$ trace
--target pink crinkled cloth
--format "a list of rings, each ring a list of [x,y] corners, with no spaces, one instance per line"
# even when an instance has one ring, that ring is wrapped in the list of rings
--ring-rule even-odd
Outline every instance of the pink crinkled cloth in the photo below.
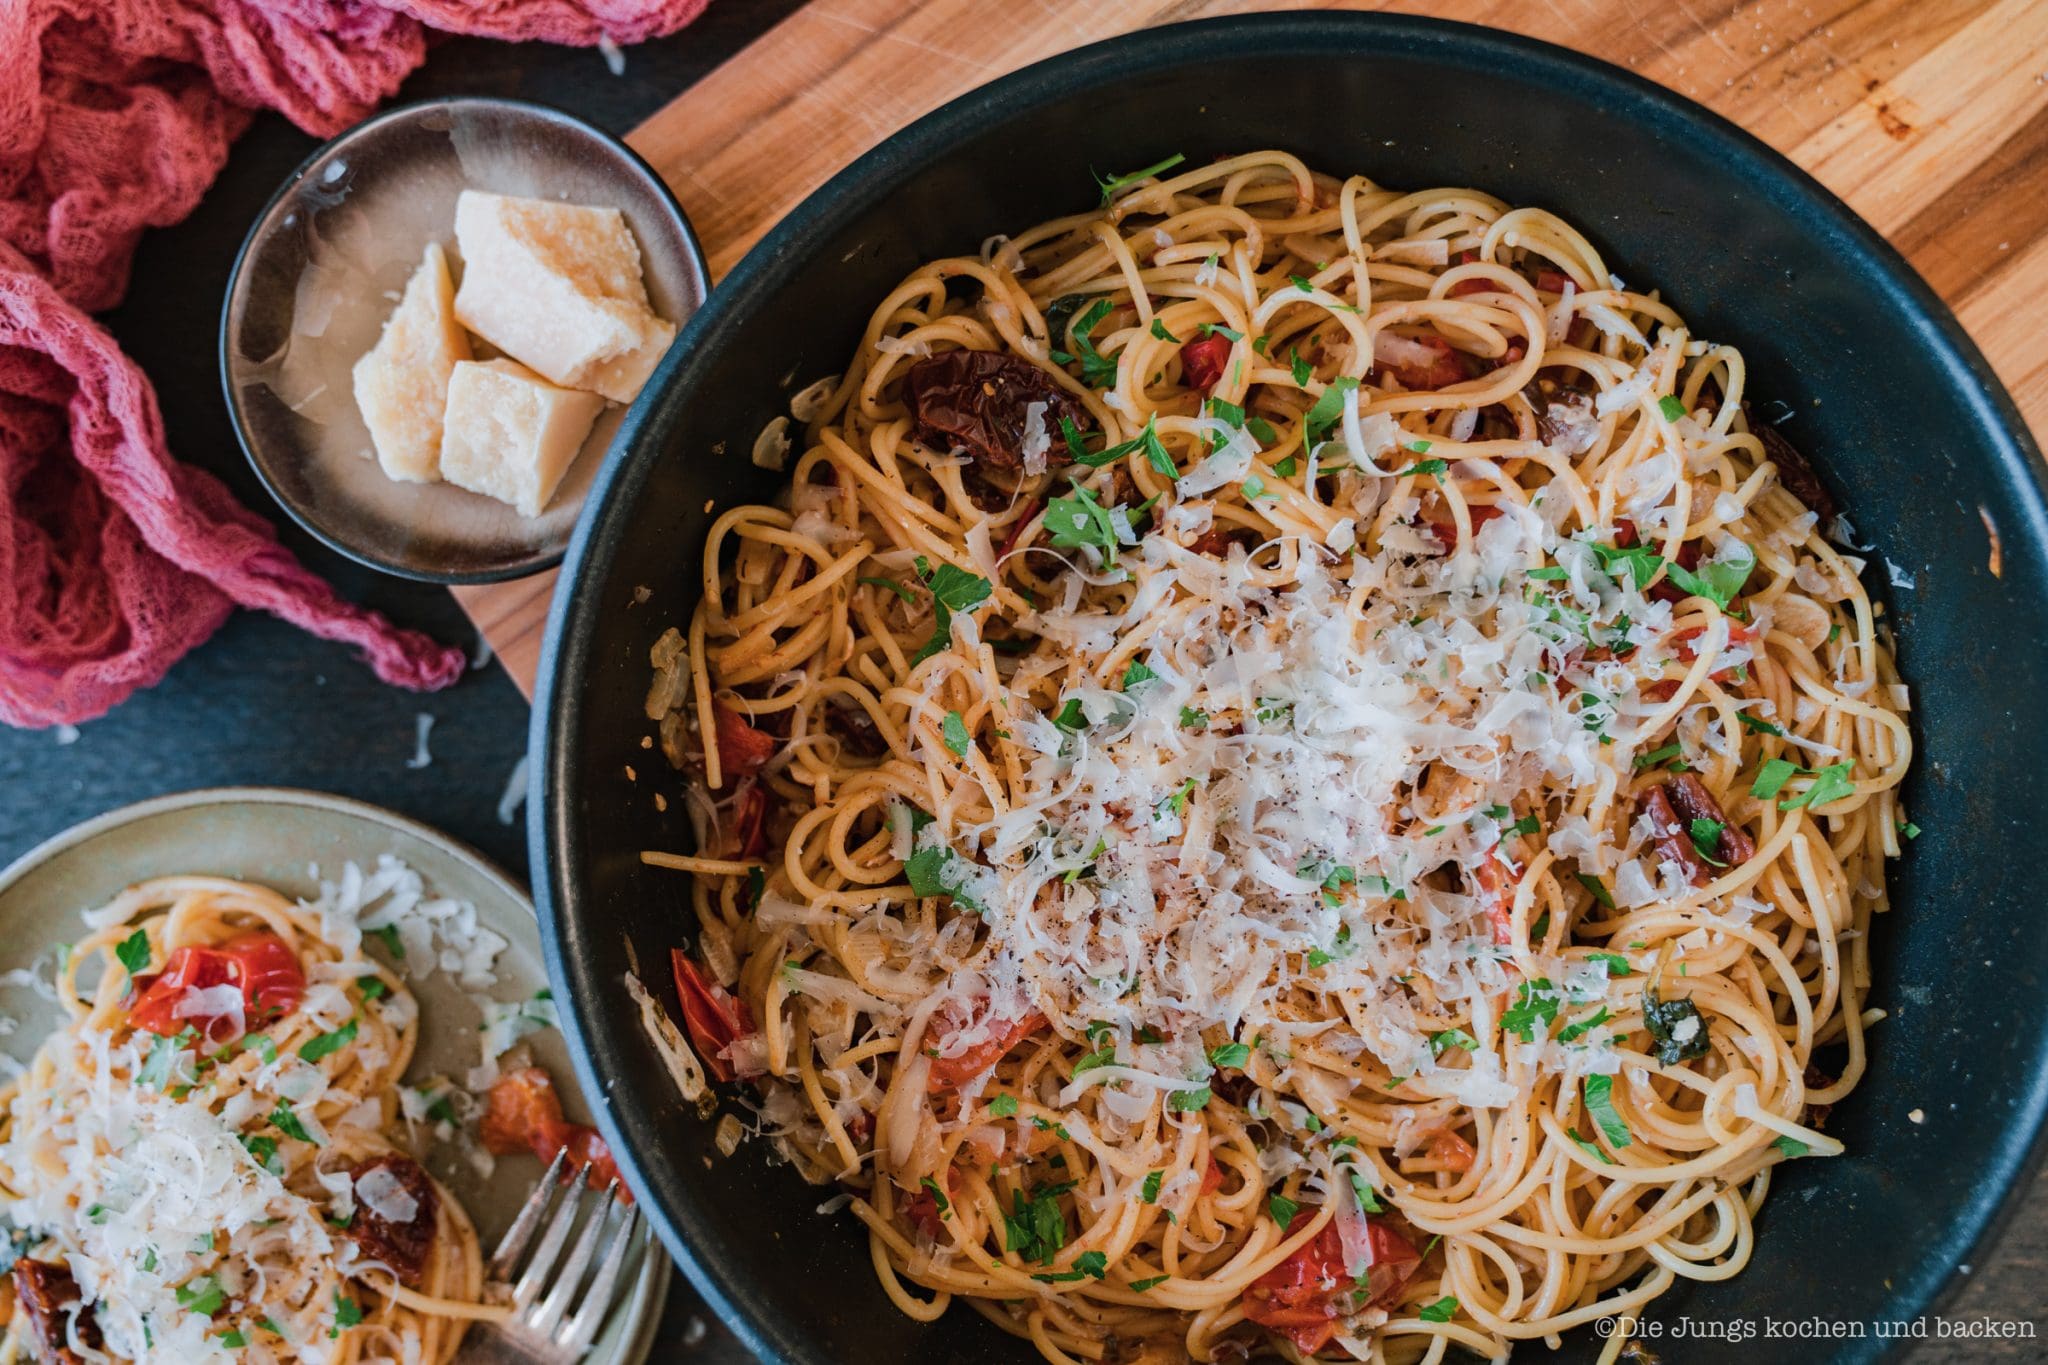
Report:
[[[699,14],[704,0],[0,0],[0,721],[33,728],[93,719],[161,676],[240,605],[268,610],[323,637],[354,643],[386,682],[427,691],[459,678],[465,655],[340,600],[212,477],[171,457],[150,382],[89,315],[120,300],[140,232],[179,221],[193,209],[256,108],[275,108],[311,134],[329,137],[368,114],[424,57],[428,29],[511,40],[630,43],[676,30]]]

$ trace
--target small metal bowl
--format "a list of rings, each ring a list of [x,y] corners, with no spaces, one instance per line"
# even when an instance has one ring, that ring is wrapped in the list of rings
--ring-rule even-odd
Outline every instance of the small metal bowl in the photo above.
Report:
[[[453,259],[456,198],[464,188],[617,208],[641,248],[646,287],[655,312],[680,327],[703,301],[709,285],[703,253],[681,208],[655,170],[617,139],[559,110],[514,100],[458,96],[385,111],[322,146],[282,185],[252,226],[235,263],[223,311],[219,347],[225,396],[243,449],[268,489],[301,527],[351,559],[414,580],[473,584],[533,574],[560,562],[592,478],[626,410],[607,407],[542,516],[528,520],[500,502],[445,483],[402,484],[383,475],[353,396],[349,367],[372,346],[429,240],[440,240]]]

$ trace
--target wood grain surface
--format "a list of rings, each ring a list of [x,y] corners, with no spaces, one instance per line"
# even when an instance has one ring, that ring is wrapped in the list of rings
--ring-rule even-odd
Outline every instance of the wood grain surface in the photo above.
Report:
[[[2048,0],[1756,0],[1432,0],[1428,2],[1321,7],[1383,9],[1467,20],[1555,42],[1630,68],[1726,115],[1807,168],[1896,244],[1957,312],[2039,432],[2048,421],[2048,333],[2033,302],[2048,295]],[[813,0],[628,136],[676,190],[720,277],[796,203],[854,158],[923,113],[1007,71],[1085,43],[1150,25],[1293,5],[1206,0]],[[554,574],[455,592],[530,697]]]
[[[1959,315],[2038,432],[2048,431],[2048,329],[2038,300],[2048,296],[2048,0],[1434,0],[1319,7],[1383,9],[1471,21],[1551,41],[1623,66],[1700,102],[1743,126],[1808,169],[1896,244]],[[813,0],[642,125],[629,139],[675,187],[720,277],[794,205],[852,159],[920,115],[994,77],[1060,51],[1140,27],[1263,9],[1311,7],[1229,0]],[[2021,1199],[2000,1248],[1944,1313],[1949,1320],[1988,1319],[2030,1327],[2034,1339],[1997,1342],[1928,1341],[1909,1355],[1918,1362],[2048,1360],[2048,1179]],[[554,574],[456,593],[530,697]],[[718,1334],[684,1355],[723,1363],[745,1355]]]

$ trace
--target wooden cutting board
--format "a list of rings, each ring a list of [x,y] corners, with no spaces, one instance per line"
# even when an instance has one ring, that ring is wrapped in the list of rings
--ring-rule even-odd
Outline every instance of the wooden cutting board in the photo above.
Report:
[[[2037,301],[2048,297],[2048,0],[1400,0],[1324,7],[1388,9],[1472,21],[1545,39],[1624,66],[1713,108],[1792,157],[1889,237],[1957,311],[2037,431],[2048,430],[2048,335]],[[860,153],[938,105],[1005,72],[1076,46],[1149,25],[1286,6],[1235,0],[814,0],[629,135],[674,189],[701,236],[716,278],[797,203]],[[518,684],[530,697],[554,573],[455,592]]]

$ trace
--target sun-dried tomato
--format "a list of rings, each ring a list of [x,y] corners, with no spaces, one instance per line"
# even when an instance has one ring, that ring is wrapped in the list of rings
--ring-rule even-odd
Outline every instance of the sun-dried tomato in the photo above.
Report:
[[[28,1334],[37,1358],[60,1365],[78,1365],[82,1358],[68,1346],[73,1325],[80,1343],[97,1352],[104,1344],[92,1307],[84,1304],[81,1290],[67,1266],[24,1258],[16,1263],[12,1271],[14,1295],[28,1325]],[[69,1308],[79,1304],[74,1320]]]
[[[424,1170],[410,1158],[394,1152],[353,1166],[349,1174],[359,1183],[375,1170],[386,1170],[415,1204],[414,1217],[404,1224],[384,1217],[359,1198],[348,1231],[363,1258],[389,1267],[403,1284],[416,1288],[421,1284],[438,1229],[438,1191]]]
[[[1092,426],[1083,407],[1045,371],[1022,357],[991,351],[951,350],[916,362],[906,374],[904,393],[912,416],[914,439],[942,449],[963,448],[976,460],[999,470],[1017,469],[1023,462],[1023,448],[1033,432],[1027,430],[1027,412],[1032,404],[1044,404],[1040,420],[1054,449],[1061,449],[1060,422],[1065,417],[1083,431]]]

